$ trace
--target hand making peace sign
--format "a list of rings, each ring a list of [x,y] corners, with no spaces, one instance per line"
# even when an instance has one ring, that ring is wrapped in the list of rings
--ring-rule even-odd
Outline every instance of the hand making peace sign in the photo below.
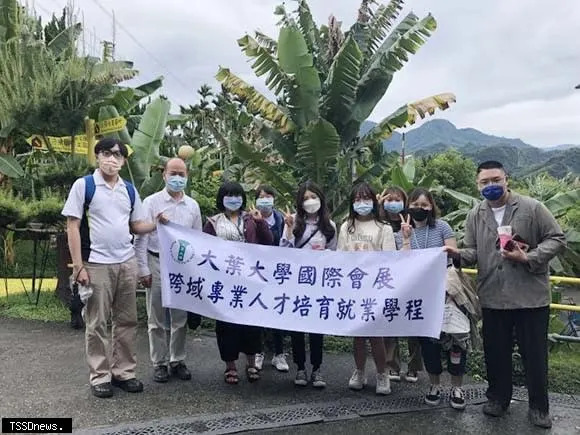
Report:
[[[259,221],[263,219],[261,212],[254,207],[249,208],[249,212],[252,217],[255,221]]]
[[[411,216],[409,215],[405,218],[402,214],[398,214],[401,220],[401,228],[402,234],[404,239],[407,240],[410,238],[413,228],[411,224]]]
[[[287,236],[287,238],[290,238],[294,227],[295,218],[287,207],[285,212],[284,215],[284,219]]]

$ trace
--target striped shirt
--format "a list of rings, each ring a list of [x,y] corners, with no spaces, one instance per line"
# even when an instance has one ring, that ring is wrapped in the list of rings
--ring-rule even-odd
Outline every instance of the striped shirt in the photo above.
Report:
[[[410,239],[410,245],[411,249],[422,249],[442,247],[445,245],[445,240],[447,240],[455,237],[454,231],[447,222],[438,219],[433,227],[426,226],[413,229]],[[402,232],[395,233],[395,240],[397,245],[397,249],[401,249],[403,244]]]

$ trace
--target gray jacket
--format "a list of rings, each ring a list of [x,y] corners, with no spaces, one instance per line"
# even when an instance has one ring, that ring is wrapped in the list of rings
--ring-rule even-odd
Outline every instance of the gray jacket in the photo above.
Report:
[[[540,202],[529,197],[510,192],[507,203],[502,225],[511,225],[513,233],[519,235],[530,247],[528,254],[528,263],[524,264],[503,259],[498,248],[497,224],[490,204],[485,199],[471,210],[466,221],[464,241],[464,247],[461,251],[462,265],[478,265],[477,285],[479,298],[483,308],[500,309],[515,309],[544,307],[550,304],[549,269],[549,261],[566,247],[565,237],[558,223],[546,207]]]

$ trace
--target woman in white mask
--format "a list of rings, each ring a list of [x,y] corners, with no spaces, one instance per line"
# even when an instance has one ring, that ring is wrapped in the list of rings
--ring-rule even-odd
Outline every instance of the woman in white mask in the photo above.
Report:
[[[285,217],[285,230],[279,245],[301,249],[326,250],[324,249],[337,250],[337,236],[336,225],[330,218],[325,196],[321,189],[315,183],[308,181],[300,186],[296,198],[296,215],[287,213]],[[319,369],[322,363],[323,343],[323,334],[309,333],[310,347],[310,358],[312,369],[310,380],[315,388],[323,388],[327,385]],[[306,356],[305,347],[305,334],[301,332],[291,332],[294,363],[297,365],[297,374],[295,380],[295,385],[302,386],[308,385],[308,378],[305,367]]]

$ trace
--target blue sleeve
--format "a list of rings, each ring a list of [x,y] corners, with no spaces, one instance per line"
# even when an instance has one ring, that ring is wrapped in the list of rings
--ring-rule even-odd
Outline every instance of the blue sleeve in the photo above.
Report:
[[[394,237],[397,250],[400,250],[402,247],[403,243],[401,233],[400,231],[396,233],[394,233]]]
[[[450,225],[446,222],[442,220],[439,220],[438,222],[442,236],[443,240],[447,240],[456,237],[454,232]]]

